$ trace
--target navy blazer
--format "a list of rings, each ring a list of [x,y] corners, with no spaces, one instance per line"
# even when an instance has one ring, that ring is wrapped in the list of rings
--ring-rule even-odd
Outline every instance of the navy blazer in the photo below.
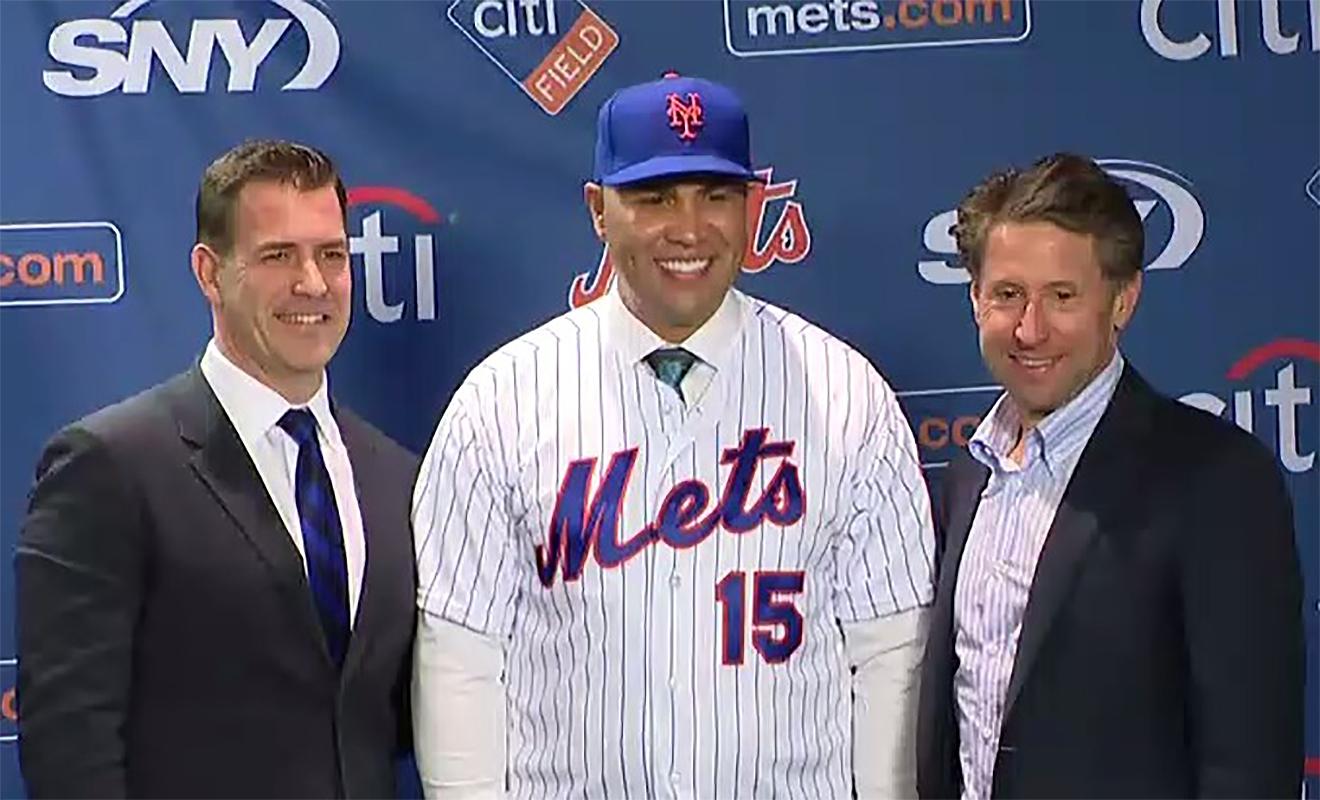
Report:
[[[1006,700],[992,789],[994,797],[1297,797],[1302,780],[1304,644],[1302,622],[1302,581],[1296,552],[1290,499],[1272,454],[1251,435],[1211,415],[1158,395],[1129,365],[1076,467],[1043,545],[1027,602]],[[941,553],[936,597],[923,669],[918,722],[918,791],[922,798],[959,797],[962,784],[953,679],[956,672],[954,594],[964,545],[988,477],[988,469],[962,451],[948,467],[936,513]]]
[[[385,797],[394,794],[394,758],[406,744],[415,580],[409,518],[416,458],[344,408],[333,410],[351,460],[364,529],[367,558],[354,626],[342,672],[330,660],[299,554],[238,435],[199,370],[195,369],[71,425],[54,436],[43,453],[16,554],[21,767],[31,796]]]

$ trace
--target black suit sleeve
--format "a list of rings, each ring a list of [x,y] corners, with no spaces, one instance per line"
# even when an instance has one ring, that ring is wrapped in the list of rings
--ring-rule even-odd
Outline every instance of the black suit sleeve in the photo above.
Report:
[[[948,530],[950,511],[950,497],[953,493],[954,475],[954,466],[952,465],[943,471],[938,484],[931,487],[935,501],[932,506],[932,511],[935,542],[935,553],[934,560],[935,572],[934,576],[938,587],[938,577],[942,568],[947,548]]]
[[[43,453],[15,554],[18,656],[19,754],[28,792],[33,798],[78,796],[108,798],[126,795],[125,728],[131,684],[132,642],[141,599],[144,567],[140,502],[131,495],[104,445],[87,432],[72,427],[55,436]]]
[[[1302,628],[1302,580],[1295,546],[1291,504],[1274,459],[1256,442],[1243,434],[1208,465],[1188,502],[1193,509],[1191,526],[1183,543],[1181,584],[1190,677],[1190,726],[1197,767],[1197,792],[1202,797],[1297,797],[1302,779],[1304,642]]]

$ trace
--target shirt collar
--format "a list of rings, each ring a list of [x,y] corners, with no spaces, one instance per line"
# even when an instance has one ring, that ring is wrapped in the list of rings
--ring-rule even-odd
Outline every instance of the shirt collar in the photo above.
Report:
[[[717,371],[730,367],[735,345],[743,329],[749,304],[741,293],[731,288],[714,314],[683,342],[667,342],[644,324],[626,307],[619,295],[616,283],[599,301],[607,349],[613,349],[624,363],[631,365],[641,362],[647,355],[659,348],[681,346]]]
[[[1041,420],[1028,435],[1025,462],[1029,462],[1038,456],[1052,476],[1058,477],[1079,455],[1107,407],[1120,379],[1125,363],[1121,354],[1116,350],[1108,365],[1070,401]],[[1005,392],[998,398],[969,441],[969,452],[980,462],[993,470],[1003,469],[1009,452],[1017,442],[1022,419]]]
[[[213,339],[208,344],[201,360],[201,370],[242,440],[246,443],[255,441],[267,434],[293,405],[277,392],[238,367],[224,354]],[[335,449],[343,449],[343,444],[332,414],[328,391],[328,382],[323,372],[319,388],[305,406],[315,417],[323,441]]]

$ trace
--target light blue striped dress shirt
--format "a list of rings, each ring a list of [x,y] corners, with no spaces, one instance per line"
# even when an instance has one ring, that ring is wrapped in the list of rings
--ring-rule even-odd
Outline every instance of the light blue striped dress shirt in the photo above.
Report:
[[[1044,419],[1029,433],[1021,465],[1008,458],[1019,436],[1020,418],[1012,403],[1002,395],[969,440],[969,453],[991,471],[965,544],[955,592],[955,649],[959,664],[954,680],[960,736],[960,754],[964,798],[989,798],[1006,697],[1017,649],[1023,617],[1040,552],[1076,464],[1112,396],[1122,372],[1124,360],[1116,351],[1108,366],[1073,399]]]

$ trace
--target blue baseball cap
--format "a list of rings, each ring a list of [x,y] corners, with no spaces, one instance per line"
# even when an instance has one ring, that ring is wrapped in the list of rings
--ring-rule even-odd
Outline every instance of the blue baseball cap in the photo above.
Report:
[[[751,166],[748,117],[739,97],[728,87],[700,78],[679,76],[671,73],[659,80],[620,89],[603,104],[598,115],[593,180],[603,185],[616,186],[665,177],[693,174],[716,174],[753,180],[757,178]]]

